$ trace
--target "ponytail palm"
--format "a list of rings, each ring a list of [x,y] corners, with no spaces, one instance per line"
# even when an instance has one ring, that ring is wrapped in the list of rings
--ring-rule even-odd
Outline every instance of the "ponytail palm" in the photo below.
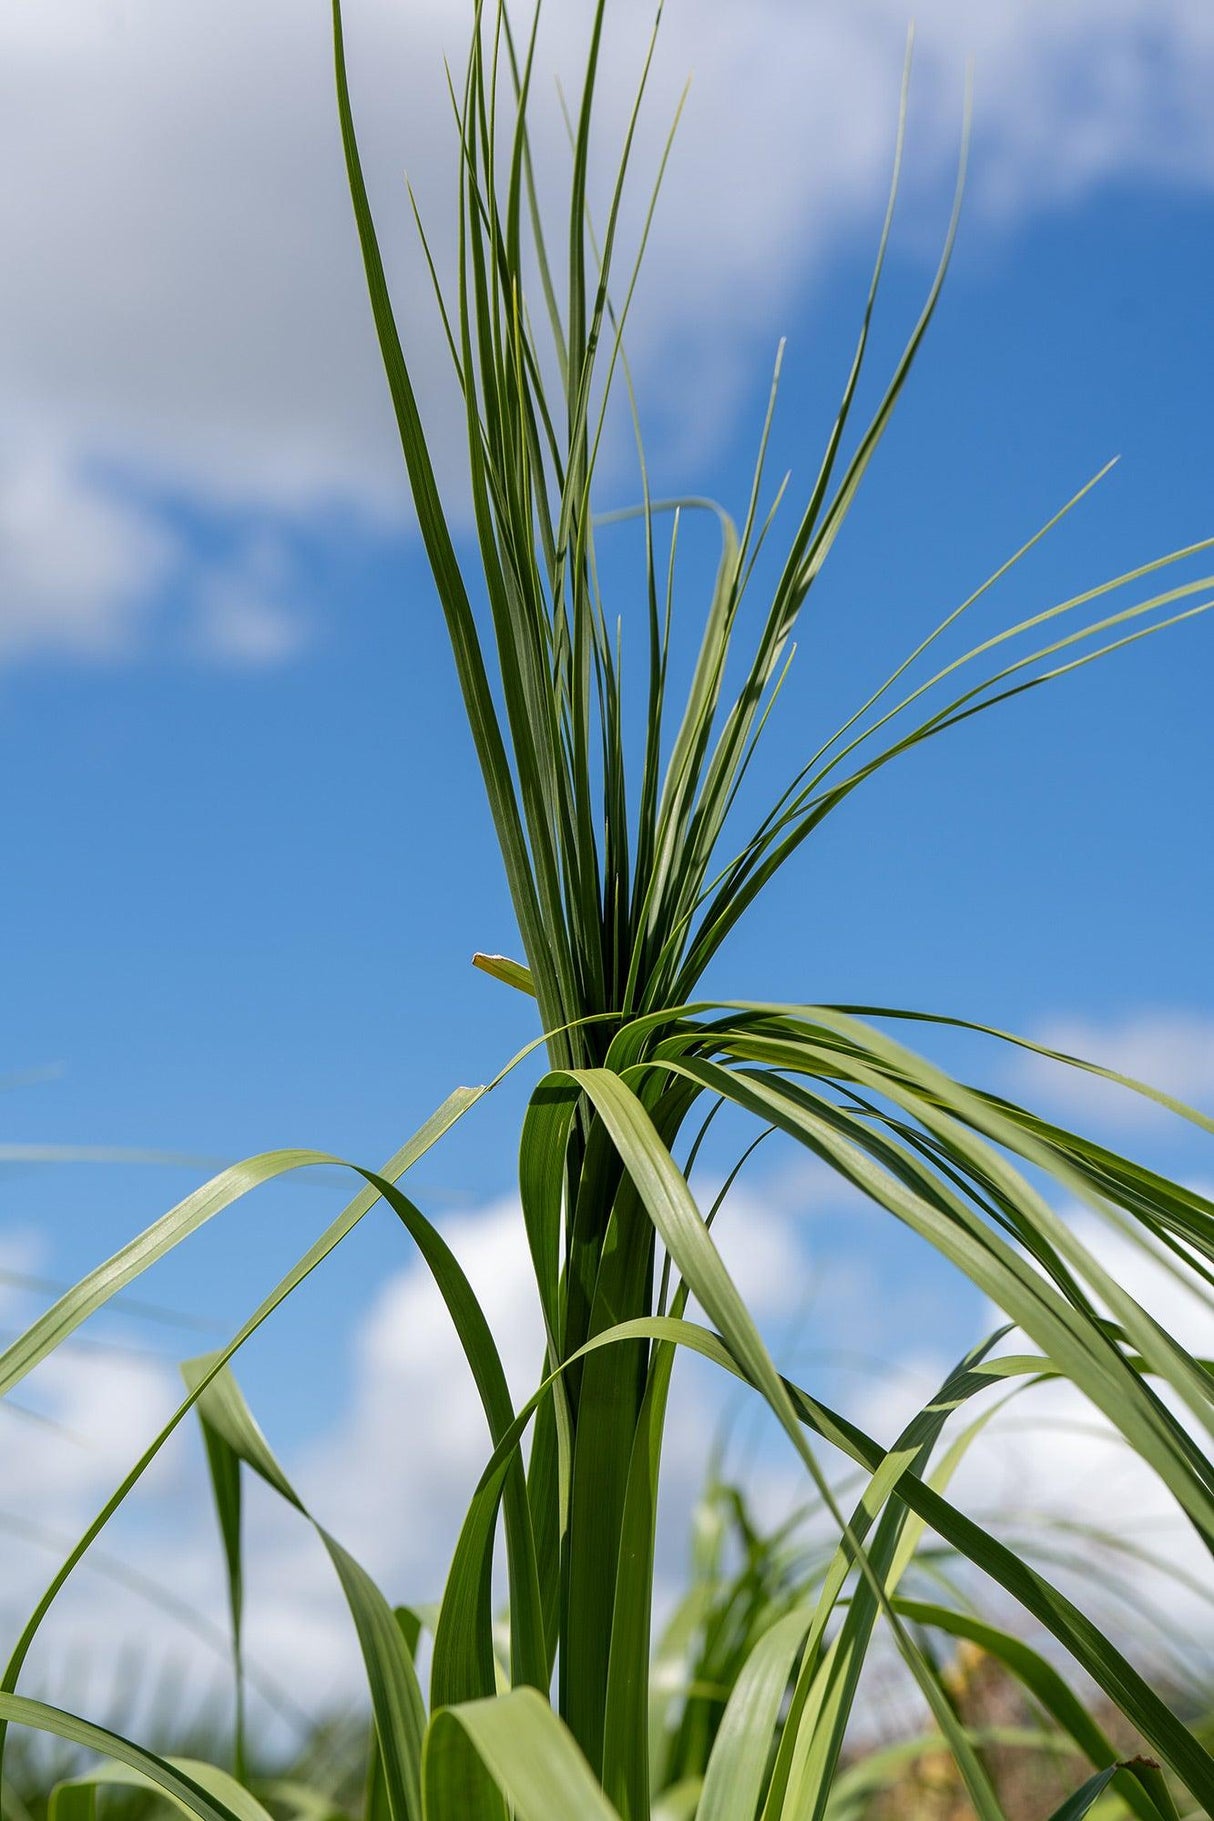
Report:
[[[786,1821],[845,1812],[840,1753],[875,1637],[898,1650],[983,1819],[1003,1813],[978,1745],[954,1712],[927,1637],[980,1637],[1092,1768],[1067,1815],[1110,1795],[1146,1820],[1214,1806],[1214,1759],[1106,1635],[1046,1578],[950,1501],[947,1483],[992,1401],[1067,1379],[1159,1478],[1206,1549],[1214,1545],[1214,1380],[1077,1238],[1043,1184],[1103,1215],[1204,1297],[1214,1279],[1214,1207],[1204,1198],[1003,1098],[951,1078],[889,1033],[911,1023],[962,1024],[893,1008],[708,1001],[704,973],[769,880],[872,773],[945,730],[1209,606],[1214,578],[1175,580],[1182,550],[1039,610],[934,667],[931,649],[1012,566],[1006,561],[819,744],[757,820],[742,820],[743,783],[790,661],[792,636],[908,377],[939,296],[958,215],[922,312],[870,421],[852,420],[892,218],[897,171],[851,368],[808,498],[783,535],[763,467],[776,383],[743,510],[651,499],[624,339],[653,204],[630,267],[618,268],[625,187],[652,43],[605,212],[592,223],[587,181],[605,1],[592,12],[584,84],[570,120],[571,174],[559,260],[546,238],[527,129],[539,18],[518,38],[503,10],[477,13],[457,114],[460,151],[458,284],[439,305],[466,414],[475,581],[442,504],[361,175],[335,0],[336,67],[341,131],[368,288],[412,491],[508,878],[524,959],[478,956],[482,968],[534,997],[548,1068],[530,1098],[520,1138],[520,1209],[545,1325],[546,1361],[533,1398],[515,1411],[492,1334],[457,1261],[399,1181],[484,1090],[460,1090],[383,1169],[223,1351],[189,1366],[189,1393],[164,1434],[197,1407],[226,1526],[250,1470],[306,1514],[230,1377],[232,1353],[377,1201],[386,1202],[415,1241],[447,1304],[483,1402],[492,1450],[458,1536],[434,1631],[428,1698],[414,1663],[418,1621],[394,1611],[338,1540],[321,1531],[358,1629],[376,1724],[378,1794],[396,1821],[697,1815],[699,1821]],[[684,1161],[723,1106],[791,1139],[943,1256],[1003,1312],[1009,1326],[968,1355],[888,1448],[781,1374],[719,1255]],[[781,1426],[832,1532],[824,1557],[730,1644],[722,1709],[704,1734],[651,1676],[655,1526],[667,1397],[680,1347],[748,1386]],[[7,1390],[108,1296],[259,1182],[324,1158],[284,1151],[224,1172],[87,1279],[2,1357],[0,1389]],[[899,1591],[928,1530],[1007,1608],[1014,1601],[1129,1721],[1158,1763],[1126,1766],[1057,1667],[998,1627]],[[67,1732],[139,1769],[193,1814],[250,1817],[223,1777],[169,1766],[14,1693],[25,1652],[65,1577],[157,1451],[139,1462],[48,1590],[9,1663],[0,1717]],[[638,431],[643,562],[618,618],[601,588],[595,480],[614,392],[624,387]],[[675,583],[681,523],[703,510],[714,514],[721,549],[685,692],[673,682],[687,634]],[[493,1560],[500,1523],[507,1544],[508,1660],[495,1647]],[[707,1649],[706,1614],[687,1609],[687,1661]],[[852,1464],[846,1492],[824,1466],[823,1442]],[[970,1023],[995,1044],[1022,1040]]]

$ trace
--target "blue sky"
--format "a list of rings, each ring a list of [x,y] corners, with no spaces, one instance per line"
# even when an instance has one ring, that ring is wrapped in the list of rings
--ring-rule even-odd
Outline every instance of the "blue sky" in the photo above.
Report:
[[[14,507],[19,556],[0,615],[0,725],[4,834],[5,1068],[59,1070],[0,1101],[10,1141],[144,1146],[222,1161],[284,1143],[378,1163],[457,1082],[483,1079],[533,1033],[528,1003],[470,969],[474,948],[518,950],[433,593],[376,403],[357,417],[374,357],[349,233],[326,188],[315,233],[335,280],[337,344],[285,329],[314,366],[347,363],[351,385],[316,390],[309,426],[266,406],[267,435],[223,438],[152,370],[166,335],[149,317],[148,411],[107,406],[140,380],[105,328],[114,273],[98,269],[97,389],[76,422],[52,382],[26,384],[9,459],[13,488],[53,451],[45,494],[65,512],[41,545]],[[1056,174],[996,83],[985,133],[981,61],[973,196],[942,305],[907,394],[811,605],[756,788],[772,788],[920,637],[1113,454],[1121,463],[981,612],[987,630],[1165,550],[1214,534],[1214,370],[1208,357],[1214,161],[1187,113],[1178,70],[1198,14],[1170,7],[1159,45],[1138,60],[1137,135],[1086,165],[1061,126]],[[953,734],[866,786],[786,871],[713,971],[720,995],[876,1002],[968,1015],[1036,1034],[1064,1024],[1110,1061],[1156,1060],[1182,1095],[1214,1102],[1210,825],[1214,619],[1166,635]],[[847,209],[796,189],[756,271],[747,245],[746,297],[680,295],[662,262],[640,328],[661,483],[742,505],[776,337],[789,342],[770,468],[808,486],[849,353],[880,210],[880,160],[864,138],[834,148]],[[253,1352],[245,1376],[276,1442],[320,1450],[356,1393],[366,1313],[406,1263],[403,1236],[378,1218]],[[17,1267],[73,1278],[193,1185],[198,1167],[7,1167],[0,1179],[0,1235]],[[981,1311],[911,1251],[825,1200],[813,1218],[813,1256],[868,1290],[853,1324],[822,1318],[823,1344],[946,1358],[973,1337]],[[321,1225],[339,1190],[322,1180],[254,1197],[157,1273],[148,1294],[230,1328]],[[954,130],[958,31],[930,12],[923,117],[870,366],[882,376],[918,310],[947,208],[942,145]],[[418,1175],[414,1193],[476,1243],[473,1211],[510,1195],[523,1082],[506,1087]],[[1171,1170],[1209,1173],[1199,1144],[1095,1106],[1084,1115]],[[1068,91],[1069,58],[1025,12],[1023,57],[1054,73],[1072,113],[1099,122],[1108,97]],[[776,1156],[752,1176],[782,1220],[816,1203]],[[675,243],[706,210],[692,169],[678,168],[667,217]],[[249,366],[274,337],[263,273],[250,265]],[[171,1352],[195,1341],[126,1316],[108,1331]],[[80,273],[70,359],[87,375],[91,295]],[[329,396],[342,461],[280,461],[282,448],[321,447]],[[1010,1061],[950,1045],[941,1052],[1008,1086]],[[114,133],[123,164],[155,126],[152,103]],[[733,154],[741,183],[761,117],[738,111]],[[83,570],[55,583],[56,541],[80,533]],[[693,559],[681,609],[694,629],[704,561]],[[661,360],[684,326],[701,368]],[[112,201],[119,248],[146,222]],[[122,320],[138,345],[141,290],[132,284]],[[404,320],[429,359],[415,287]],[[169,285],[145,236],[149,296]],[[89,620],[89,563],[110,618]],[[625,540],[610,574],[628,611]],[[622,460],[607,504],[633,496]],[[199,208],[194,258],[206,252],[209,216]],[[777,58],[774,8],[757,41]],[[13,1293],[7,1327],[37,1306]],[[368,139],[387,141],[371,97]],[[879,120],[888,81],[865,103]]]

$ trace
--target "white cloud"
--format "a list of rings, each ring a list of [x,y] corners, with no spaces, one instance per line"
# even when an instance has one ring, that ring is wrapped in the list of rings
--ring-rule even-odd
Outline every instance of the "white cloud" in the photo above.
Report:
[[[37,1236],[27,1230],[11,1229],[0,1233],[0,1321],[16,1320],[25,1286],[25,1279],[36,1270],[42,1252]]]
[[[109,1351],[91,1351],[69,1345],[45,1358],[1,1406],[4,1472],[0,1500],[11,1512],[24,1510],[51,1525],[74,1512],[79,1500],[102,1494],[126,1468],[132,1448],[145,1444],[169,1413],[172,1376],[166,1364],[133,1350],[124,1352],[119,1338]],[[7,1331],[20,1331],[36,1311],[26,1280],[41,1264],[43,1250],[36,1234],[13,1229],[0,1234],[0,1321]]]
[[[263,533],[247,539],[223,560],[190,559],[185,541],[164,516],[113,476],[103,476],[48,447],[0,462],[0,666],[31,658],[65,657],[89,663],[110,663],[133,657],[147,647],[154,634],[156,610],[171,587],[179,599],[179,612],[168,628],[170,647],[192,649],[214,663],[237,668],[261,668],[294,656],[308,643],[307,621],[290,599],[296,580],[283,537]]]
[[[253,670],[271,666],[297,655],[307,644],[309,630],[300,612],[288,603],[292,569],[281,540],[262,535],[237,552],[230,562],[203,575],[198,585],[196,643],[202,654],[222,664]]]
[[[1056,1019],[1034,1032],[1035,1039],[1046,1047],[1087,1060],[1137,1080],[1207,1113],[1214,1109],[1214,1019],[1195,1012],[1158,1009],[1103,1023],[1078,1019]],[[1089,1073],[1025,1052],[1017,1054],[1013,1070],[1016,1087],[1042,1095],[1066,1111],[1110,1125],[1141,1126],[1171,1117],[1158,1104]]]
[[[333,1431],[309,1450],[300,1467],[301,1484],[332,1531],[406,1599],[422,1601],[438,1598],[459,1521],[492,1446],[478,1396],[444,1302],[420,1260],[381,1285],[357,1336],[351,1405]],[[534,1387],[542,1360],[543,1338],[518,1203],[509,1200],[448,1222],[444,1234],[464,1266],[488,1320],[516,1401]]]
[[[174,554],[172,537],[156,519],[119,489],[99,481],[49,449],[27,450],[17,459],[0,463],[0,662],[37,654],[68,653],[77,657],[110,659],[124,655],[136,645],[152,592],[165,577]]]
[[[394,520],[403,512],[404,484],[361,283],[335,128],[326,8],[200,0],[46,0],[6,8],[0,21],[0,153],[23,177],[0,196],[6,279],[0,310],[0,382],[6,401],[6,458],[25,528],[14,543],[25,586],[0,620],[23,629],[35,609],[42,633],[0,634],[14,648],[120,649],[156,564],[146,508],[81,480],[97,461],[216,508],[236,506],[284,524],[324,503]],[[688,68],[696,77],[635,322],[638,365],[672,441],[692,450],[724,432],[754,349],[786,328],[791,300],[840,244],[868,236],[886,175],[907,13],[906,0],[878,0],[864,8],[789,5],[788,0],[677,0],[668,7],[638,170],[648,168]],[[978,60],[973,215],[1011,219],[1125,173],[1207,184],[1214,175],[1214,128],[1206,102],[1214,69],[1214,22],[1204,0],[989,0],[927,0],[920,6],[910,200],[934,190],[955,152],[964,53]],[[468,9],[454,0],[353,0],[348,9],[351,65],[370,179],[425,412],[437,428],[444,479],[459,486],[458,419],[448,414],[447,362],[399,178],[409,168],[445,266],[450,257],[451,126],[440,55],[460,56]],[[551,8],[536,100],[540,172],[560,172],[568,152],[547,75],[575,73],[588,9],[585,2]],[[608,19],[602,144],[615,143],[652,10],[648,0],[617,0]],[[261,604],[214,635],[239,660],[267,661],[292,643],[281,609]],[[75,488],[73,512],[25,504],[47,443],[61,452],[58,489]]]

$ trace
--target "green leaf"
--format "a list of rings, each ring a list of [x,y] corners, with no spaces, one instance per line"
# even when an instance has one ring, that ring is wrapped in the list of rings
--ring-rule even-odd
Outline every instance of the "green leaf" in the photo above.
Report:
[[[52,1812],[59,1821],[88,1821],[85,1809],[75,1810],[71,1803],[73,1797],[83,1798],[93,1807],[97,1789],[112,1785],[152,1791],[165,1797],[187,1817],[197,1812],[183,1796],[154,1779],[147,1770],[131,1762],[109,1762],[101,1764],[85,1775],[59,1784],[52,1798]],[[164,1764],[225,1805],[239,1821],[272,1821],[267,1810],[238,1779],[219,1767],[193,1758],[174,1756],[163,1760]]]
[[[235,1715],[233,1765],[236,1780],[243,1784],[246,1774],[245,1693],[242,1646],[243,1579],[241,1534],[242,1528],[242,1507],[239,1457],[220,1433],[204,1420],[201,1424],[213,1496],[226,1565],[235,1690]]]
[[[651,1813],[652,1821],[698,1821],[702,1783],[700,1778],[687,1778],[665,1789],[653,1803]]]
[[[92,1780],[84,1781],[73,1780],[59,1783],[51,1791],[47,1807],[48,1821],[96,1821],[96,1785]]]
[[[1096,1802],[1121,1771],[1129,1772],[1144,1782],[1159,1767],[1139,1760],[1130,1760],[1123,1764],[1109,1767],[1100,1771],[1085,1782],[1083,1786],[1057,1808],[1050,1817],[1050,1821],[1082,1821]]]
[[[490,976],[530,996],[535,997],[535,990],[530,969],[518,962],[501,955],[477,952],[473,957],[473,965]]]
[[[425,1719],[424,1706],[411,1655],[394,1612],[364,1569],[309,1513],[280,1466],[244,1400],[229,1367],[214,1370],[214,1358],[205,1355],[183,1366],[188,1382],[197,1392],[197,1409],[205,1430],[218,1436],[241,1462],[254,1471],[312,1524],[335,1569],[359,1639],[375,1723],[377,1745],[392,1821],[422,1821],[421,1760]]]
[[[791,1677],[802,1652],[813,1616],[812,1609],[792,1611],[776,1623],[756,1645],[740,1674],[728,1702],[706,1772],[702,1797],[695,1821],[732,1821],[755,1814],[771,1762],[772,1745]]]
[[[434,1715],[425,1742],[426,1821],[481,1821],[502,1811],[489,1807],[485,1783],[475,1779],[477,1771],[488,1780],[488,1786],[507,1802],[519,1821],[620,1821],[565,1727],[537,1691],[522,1689],[507,1694],[442,1709]]]
[[[675,1349],[667,1346],[658,1350],[650,1367],[626,1485],[620,1535],[619,1565],[616,1579],[603,1736],[603,1787],[625,1821],[650,1821],[650,1787],[649,1692],[654,1566],[662,1434]]]
[[[332,1154],[314,1150],[285,1149],[267,1152],[227,1168],[201,1186],[65,1293],[0,1355],[0,1398],[11,1390],[76,1329],[148,1268],[255,1187],[300,1169],[315,1166],[352,1168],[373,1186],[376,1174],[350,1165]],[[435,1143],[487,1090],[482,1087],[456,1089],[384,1168],[383,1178],[395,1180]],[[347,1232],[379,1199],[378,1189],[371,1185],[340,1216]]]
[[[233,1808],[224,1796],[231,1793],[232,1780],[220,1771],[207,1778],[208,1788],[196,1777],[116,1733],[49,1704],[0,1691],[0,1722],[25,1726],[60,1737],[70,1743],[104,1754],[138,1773],[185,1812],[201,1821],[270,1821],[264,1810],[243,1790],[241,1808]],[[71,1821],[83,1821],[83,1803],[67,1799]]]

